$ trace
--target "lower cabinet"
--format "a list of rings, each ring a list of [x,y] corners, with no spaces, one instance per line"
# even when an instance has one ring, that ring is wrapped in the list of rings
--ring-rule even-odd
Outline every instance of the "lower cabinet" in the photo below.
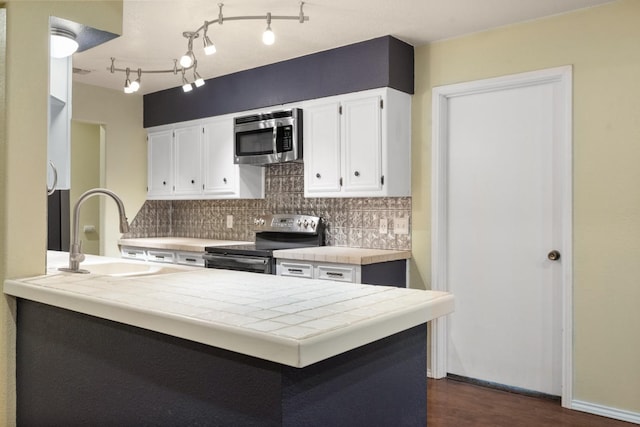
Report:
[[[276,263],[276,274],[282,276],[297,277],[310,279],[329,280],[349,283],[383,285],[401,287],[407,287],[406,260],[400,260],[370,264],[363,265],[317,262],[281,259],[278,259]]]
[[[204,267],[205,263],[203,258],[204,252],[177,251],[165,250],[160,250],[151,248],[129,247],[123,246],[121,249],[121,257],[128,259],[136,259],[141,261],[162,263],[166,263]]]

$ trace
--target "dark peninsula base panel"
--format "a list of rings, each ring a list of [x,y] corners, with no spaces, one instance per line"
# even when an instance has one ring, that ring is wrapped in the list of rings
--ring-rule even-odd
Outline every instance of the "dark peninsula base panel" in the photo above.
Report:
[[[17,325],[17,420],[19,426],[63,425],[68,426],[190,426],[426,426],[426,326],[422,325],[301,369],[294,368],[146,330],[26,300],[19,299]]]

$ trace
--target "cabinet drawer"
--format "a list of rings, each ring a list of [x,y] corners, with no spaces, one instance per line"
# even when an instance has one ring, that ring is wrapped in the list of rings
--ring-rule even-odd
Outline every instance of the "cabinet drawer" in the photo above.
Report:
[[[322,280],[330,280],[353,283],[356,283],[356,271],[355,267],[350,266],[346,267],[339,266],[317,265],[317,273],[316,278]]]
[[[313,278],[313,266],[310,264],[306,264],[286,262],[279,262],[277,266],[277,274],[283,276],[287,276],[309,278],[309,279]]]
[[[174,253],[165,251],[154,251],[150,250],[147,254],[147,261],[166,263],[174,263]]]
[[[205,263],[203,256],[204,255],[200,253],[179,252],[177,255],[177,264],[190,265],[204,267]]]
[[[146,261],[146,253],[144,249],[132,247],[122,247],[121,250],[121,257],[123,258],[132,259],[136,259],[144,261]]]

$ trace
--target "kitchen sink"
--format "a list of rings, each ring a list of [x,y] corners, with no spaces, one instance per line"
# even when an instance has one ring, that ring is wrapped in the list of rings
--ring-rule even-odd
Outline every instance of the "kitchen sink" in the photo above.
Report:
[[[140,276],[174,273],[187,271],[187,269],[148,263],[136,263],[114,262],[109,263],[89,264],[81,265],[81,268],[89,271],[89,273],[101,275],[105,275],[117,277]]]

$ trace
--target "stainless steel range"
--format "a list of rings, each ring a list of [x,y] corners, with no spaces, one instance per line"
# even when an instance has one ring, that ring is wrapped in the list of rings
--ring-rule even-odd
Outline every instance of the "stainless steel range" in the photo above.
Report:
[[[325,224],[321,217],[293,214],[273,214],[254,219],[255,231],[255,244],[221,246],[214,246],[206,247],[204,256],[206,268],[217,268],[271,274],[275,274],[275,260],[272,252],[277,249],[285,249],[318,246],[324,246],[325,242],[324,236]]]

